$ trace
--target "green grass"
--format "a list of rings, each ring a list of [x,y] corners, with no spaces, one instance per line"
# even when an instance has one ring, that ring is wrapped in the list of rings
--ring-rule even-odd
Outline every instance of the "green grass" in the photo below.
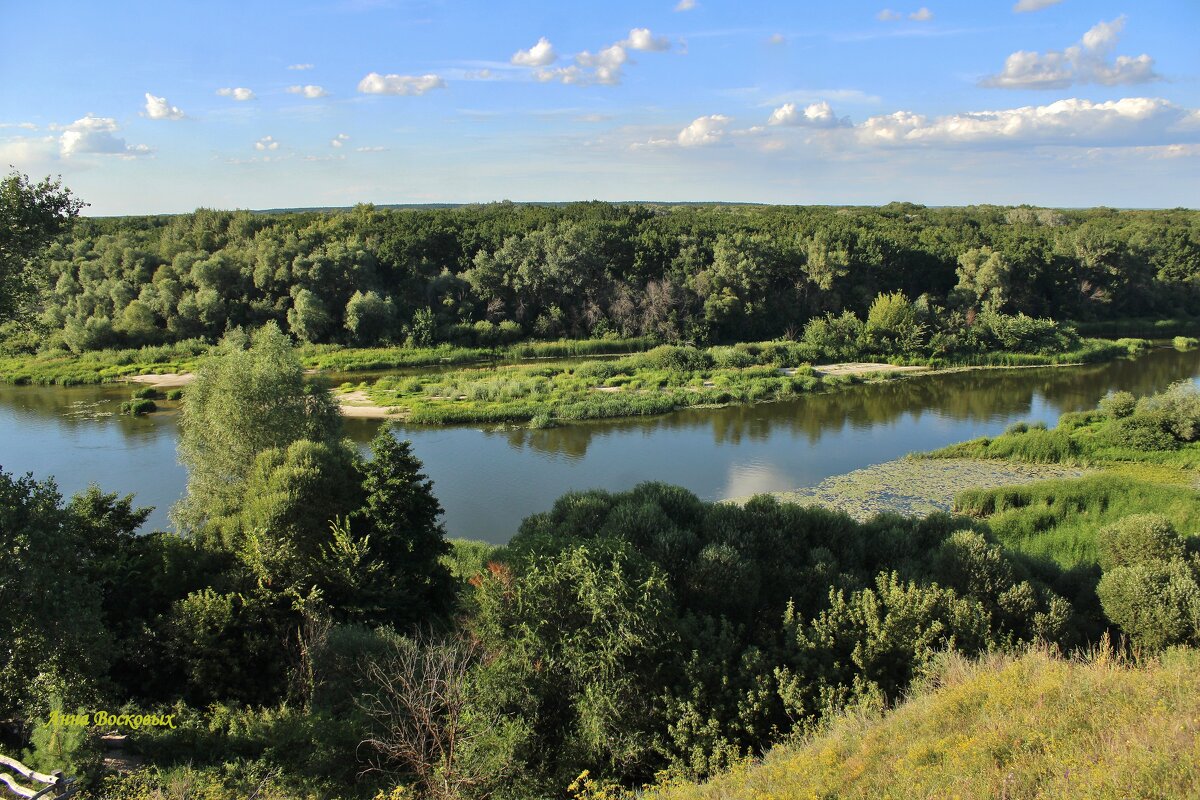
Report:
[[[1200,742],[1196,739],[1200,714],[1200,653],[1194,650],[1170,651],[1158,660],[1132,665],[1102,650],[1087,660],[1066,660],[1040,650],[1017,657],[993,657],[974,662],[947,656],[936,674],[893,711],[846,713],[808,740],[775,748],[759,763],[747,763],[703,785],[677,783],[646,791],[644,800],[893,800],[1025,798],[1179,798],[1200,796]]]
[[[783,399],[824,386],[848,382],[845,378],[821,380],[809,367],[797,366],[791,375],[780,374],[778,366],[791,366],[789,358],[777,348],[745,349],[747,357],[763,363],[742,367],[717,367],[710,351],[667,346],[615,360],[556,362],[453,371],[436,375],[383,378],[373,384],[360,386],[375,404],[399,411],[408,421],[424,424],[536,422],[541,428],[560,420],[576,420],[660,414],[686,407]]]
[[[954,511],[980,519],[1005,546],[1038,558],[1051,560],[1066,569],[1096,563],[1095,535],[1098,530],[1126,516],[1151,511],[1167,516],[1184,534],[1200,534],[1200,493],[1191,487],[1169,485],[1117,475],[1104,474],[1069,480],[1052,480],[1020,486],[964,491],[955,498]]]
[[[209,351],[210,345],[200,340],[188,340],[176,344],[136,349],[93,351],[77,354],[64,351],[48,351],[30,355],[0,356],[0,381],[13,384],[63,385],[95,384],[113,381],[132,375],[187,372],[194,370],[199,362]]]

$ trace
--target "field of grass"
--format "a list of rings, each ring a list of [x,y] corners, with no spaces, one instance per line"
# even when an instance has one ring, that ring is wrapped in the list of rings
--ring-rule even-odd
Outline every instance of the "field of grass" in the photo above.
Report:
[[[821,378],[801,362],[797,346],[780,343],[705,349],[667,346],[615,360],[569,361],[461,370],[426,376],[386,377],[374,383],[346,384],[342,390],[364,391],[374,404],[394,410],[410,422],[426,424],[530,422],[536,427],[559,421],[659,414],[686,407],[779,400],[822,387],[852,382],[861,379],[844,376]]]
[[[1179,798],[1200,796],[1200,651],[1168,651],[1160,659],[1132,665],[1102,650],[1088,660],[1065,660],[1043,651],[971,662],[951,655],[907,701],[890,712],[847,713],[807,741],[774,749],[759,763],[746,764],[703,785],[670,784],[644,793],[645,800],[757,800],[962,798],[966,800],[1037,798]]]
[[[157,373],[192,372],[210,349],[210,345],[198,338],[171,345],[135,349],[91,351],[78,354],[62,351],[49,351],[31,355],[0,355],[0,381],[11,384],[62,385],[96,384],[114,381],[127,376]]]
[[[1190,487],[1169,485],[1110,474],[1101,474],[1074,480],[1053,480],[1022,486],[969,490],[956,496],[954,511],[981,519],[999,541],[1008,547],[1036,557],[1052,560],[1067,569],[1096,563],[1096,531],[1124,517],[1150,511],[1167,516],[1183,534],[1200,535],[1200,492]]]

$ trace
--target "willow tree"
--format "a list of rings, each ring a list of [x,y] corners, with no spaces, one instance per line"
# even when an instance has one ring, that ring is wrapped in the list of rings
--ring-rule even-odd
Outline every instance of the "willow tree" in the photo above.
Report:
[[[175,509],[176,522],[182,529],[195,532],[211,522],[219,528],[239,514],[247,478],[259,454],[271,448],[285,449],[295,441],[340,442],[341,422],[336,405],[327,392],[309,383],[289,338],[272,322],[248,336],[240,331],[230,332],[197,371],[194,383],[187,388],[180,423],[179,459],[190,470],[186,496]]]

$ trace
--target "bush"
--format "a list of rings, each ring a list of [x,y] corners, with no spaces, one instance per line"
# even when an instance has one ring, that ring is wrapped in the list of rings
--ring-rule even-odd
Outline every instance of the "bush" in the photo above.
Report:
[[[1138,415],[1156,415],[1165,429],[1182,442],[1192,442],[1200,438],[1200,388],[1190,381],[1183,381],[1175,384],[1165,391],[1154,395],[1142,398],[1137,404],[1136,411]]]
[[[1100,565],[1105,571],[1149,560],[1168,561],[1184,557],[1184,543],[1169,519],[1159,514],[1140,514],[1130,516],[1100,530],[1097,535],[1097,546]]]
[[[148,414],[157,411],[157,404],[152,399],[132,399],[121,404],[120,410],[122,414],[126,414],[132,416],[139,416]]]
[[[1178,349],[1190,349],[1200,346],[1200,339],[1194,337],[1180,336],[1176,336],[1173,340],[1173,346]]]
[[[1200,588],[1186,562],[1177,559],[1172,561],[1150,560],[1116,568],[1103,574],[1096,591],[1103,609],[1108,618],[1130,636],[1136,645],[1152,650],[1195,640],[1200,624]]]
[[[1179,442],[1166,427],[1167,421],[1161,414],[1138,414],[1120,419],[1109,425],[1102,437],[1109,446],[1145,451],[1166,451],[1178,449]]]
[[[137,399],[160,399],[163,395],[155,388],[151,386],[144,386],[133,391],[132,398]]]
[[[658,368],[679,372],[691,372],[704,370],[713,367],[713,359],[708,353],[691,346],[681,346],[663,345],[652,349],[645,354],[649,363]]]
[[[1126,391],[1109,392],[1098,404],[1098,410],[1113,420],[1130,416],[1134,412],[1137,402],[1133,394]]]

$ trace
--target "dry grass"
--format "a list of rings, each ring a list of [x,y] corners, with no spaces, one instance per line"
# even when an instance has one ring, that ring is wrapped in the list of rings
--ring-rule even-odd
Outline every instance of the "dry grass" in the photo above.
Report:
[[[1170,651],[1157,660],[1134,666],[1104,651],[1085,661],[1062,659],[1040,650],[1016,658],[996,657],[976,662],[947,656],[938,675],[896,709],[885,714],[845,715],[807,742],[776,748],[761,762],[744,766],[703,785],[668,785],[646,792],[646,800],[797,800],[801,798],[861,798],[906,800],[918,798],[1005,798],[1179,798],[1200,796],[1200,651]]]

